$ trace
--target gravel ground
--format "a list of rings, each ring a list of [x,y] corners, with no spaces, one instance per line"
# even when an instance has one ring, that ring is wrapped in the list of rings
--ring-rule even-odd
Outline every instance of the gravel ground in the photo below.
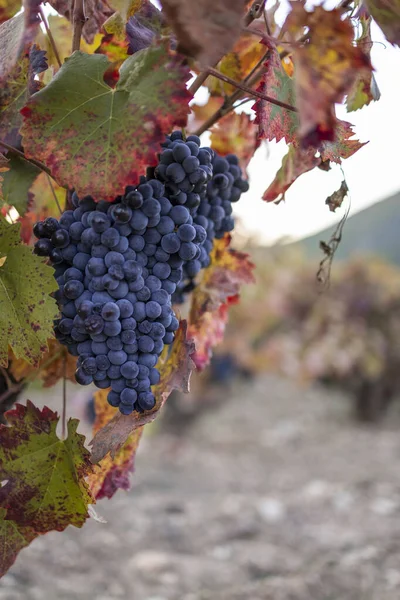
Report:
[[[400,599],[400,419],[395,410],[379,427],[356,426],[348,417],[348,404],[342,396],[316,388],[306,391],[270,375],[252,383],[238,384],[225,393],[232,398],[200,417],[185,433],[148,435],[140,449],[132,491],[98,503],[97,512],[108,521],[104,524],[90,520],[81,531],[70,527],[66,532],[44,535],[21,553],[16,563],[0,583],[0,600],[331,600],[396,600]]]

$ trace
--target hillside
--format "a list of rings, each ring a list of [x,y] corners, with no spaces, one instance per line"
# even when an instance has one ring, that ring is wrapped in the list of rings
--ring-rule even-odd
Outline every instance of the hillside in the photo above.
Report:
[[[379,256],[400,266],[400,192],[395,195],[384,200],[350,217],[345,226],[342,240],[335,256],[336,260],[345,260],[354,256],[372,254]],[[335,228],[329,228],[291,245],[292,247],[301,246],[307,257],[313,259],[322,255],[318,245],[320,240],[328,241]]]

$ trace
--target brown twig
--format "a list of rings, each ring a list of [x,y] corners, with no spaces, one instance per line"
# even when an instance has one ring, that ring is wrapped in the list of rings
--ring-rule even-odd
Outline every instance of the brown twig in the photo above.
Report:
[[[46,165],[34,159],[27,158],[25,154],[21,151],[6,143],[0,140],[0,145],[8,150],[24,159],[25,161],[29,162],[44,172],[51,176],[51,172]]]
[[[73,34],[72,49],[72,53],[79,50],[81,41],[82,30],[86,20],[84,12],[84,0],[74,0],[73,13]]]
[[[53,36],[48,24],[48,22],[41,6],[39,6],[39,14],[44,26],[52,48],[54,54],[57,62],[60,68],[62,64],[58,50]]]
[[[276,105],[287,110],[294,112],[298,112],[297,108],[291,105],[286,103],[270,97],[255,90],[240,82],[238,82],[227,76],[221,73],[217,70],[209,66],[208,70],[209,74],[225,82],[250,95]]]

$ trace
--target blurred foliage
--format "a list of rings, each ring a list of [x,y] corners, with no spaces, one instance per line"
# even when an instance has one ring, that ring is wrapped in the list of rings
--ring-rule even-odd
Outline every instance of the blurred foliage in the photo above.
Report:
[[[241,304],[232,307],[231,318],[220,353],[232,353],[242,367],[253,372],[275,371],[296,379],[299,383],[306,384],[315,381],[336,386],[351,394],[355,401],[354,407],[358,417],[364,420],[376,420],[400,390],[400,270],[375,258],[353,260],[343,265],[334,265],[329,289],[323,291],[316,280],[317,264],[305,261],[298,252],[290,250],[258,250],[254,252],[257,285],[245,288]]]

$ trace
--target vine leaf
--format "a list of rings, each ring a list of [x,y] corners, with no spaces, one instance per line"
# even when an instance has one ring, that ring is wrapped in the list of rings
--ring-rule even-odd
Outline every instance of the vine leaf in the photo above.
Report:
[[[134,466],[136,453],[143,431],[143,427],[139,427],[129,434],[128,438],[119,450],[115,454],[113,458],[108,454],[104,457],[98,465],[94,465],[93,473],[87,479],[90,491],[96,500],[106,497],[111,498],[118,489],[130,490],[130,475],[134,470]],[[117,410],[109,405],[107,401],[108,390],[99,390],[94,394],[96,418],[93,429],[94,435],[105,426],[117,414]]]
[[[54,193],[61,207],[65,202],[66,189],[60,186],[53,180],[52,185],[55,194],[51,189],[48,174],[41,172],[34,181],[30,189],[30,203],[28,207],[28,211],[18,220],[21,225],[21,240],[27,244],[32,244],[36,239],[33,233],[33,225],[38,221],[54,215],[58,214],[58,207],[54,196]]]
[[[346,102],[347,111],[349,112],[358,110],[374,101],[379,100],[381,94],[372,70],[370,71],[364,69],[359,72],[348,94]],[[373,43],[371,37],[371,18],[360,15],[361,34],[357,40],[357,45],[362,48],[369,58]]]
[[[0,63],[0,80],[4,79],[13,68],[18,59],[21,48],[21,44],[23,39],[25,24],[23,12],[6,21],[0,25],[0,55],[2,59]]]
[[[334,141],[322,141],[317,149],[312,147],[304,149],[297,144],[291,144],[287,154],[283,157],[281,166],[276,174],[274,179],[263,195],[263,200],[278,203],[285,199],[285,193],[297,179],[301,175],[311,170],[315,167],[319,167],[328,170],[330,161],[340,164],[342,160],[351,156],[361,148],[365,144],[356,140],[349,139],[354,135],[351,123],[335,119],[334,124],[334,131],[335,137]]]
[[[255,283],[253,272],[254,265],[249,259],[248,255],[230,248],[231,238],[228,234],[220,240],[216,240],[211,254],[211,264],[204,272],[199,284],[195,289],[192,296],[189,318],[188,335],[194,339],[195,345],[195,351],[193,359],[197,368],[203,370],[210,362],[213,348],[222,341],[227,319],[227,313],[229,305],[236,302],[242,284]]]
[[[334,103],[341,103],[361,73],[369,74],[372,68],[369,56],[360,46],[353,45],[354,31],[351,21],[347,18],[343,19],[343,9],[326,10],[321,6],[316,6],[313,12],[306,12],[302,3],[292,2],[292,11],[288,17],[285,25],[294,40],[308,27],[308,44],[294,44],[293,54],[295,69],[296,96],[300,120],[299,137],[303,146],[317,146],[321,141],[334,139],[335,118],[334,111]]]
[[[350,157],[368,142],[361,142],[358,140],[352,140],[351,137],[355,135],[352,128],[353,127],[350,123],[336,119],[335,124],[335,136],[333,141],[325,141],[321,143],[319,149],[322,161],[329,160],[338,164],[340,164],[342,159],[345,159]]]
[[[259,136],[262,139],[281,141],[281,139],[285,139],[286,143],[296,142],[297,136],[297,132],[299,125],[299,118],[297,113],[282,108],[264,100],[258,99],[253,106],[256,114],[255,122],[258,126]],[[257,91],[267,95],[272,98],[293,106],[296,106],[296,99],[294,83],[291,77],[289,77],[283,65],[276,47],[271,44],[267,44],[268,52],[267,58],[264,64],[265,72],[259,85]]]
[[[257,126],[246,113],[239,114],[235,112],[231,112],[220,120],[217,125],[211,129],[211,146],[215,151],[224,156],[228,154],[234,153],[238,156],[242,170],[245,172],[249,163],[260,143],[257,133]]]
[[[254,35],[247,33],[243,33],[234,46],[231,52],[225,55],[221,61],[217,64],[217,69],[224,74],[237,81],[243,81],[247,75],[254,68],[265,53],[265,48]],[[226,95],[234,92],[235,90],[232,85],[221,81],[213,77],[209,77],[205,82],[212,95]]]
[[[21,216],[27,211],[32,201],[33,196],[30,189],[36,179],[41,172],[39,168],[18,155],[10,153],[9,156],[8,170],[3,175],[2,191],[0,193],[0,204],[5,204],[13,206]]]
[[[28,69],[29,63],[28,59],[25,55],[17,62],[2,81],[0,87],[0,138],[5,142],[15,147],[19,147],[21,139],[19,129],[22,123],[22,117],[19,111],[24,105],[28,96]]]
[[[241,33],[242,21],[244,13],[244,5],[243,0],[221,0],[217,2],[213,0],[198,0],[194,2],[187,2],[187,0],[163,0],[163,9],[169,22],[177,37],[179,51],[198,60],[201,65],[214,65],[230,50]]]
[[[7,519],[14,521],[20,526],[30,527],[40,534],[53,530],[62,531],[69,525],[80,527],[84,524],[88,516],[88,504],[94,503],[84,479],[92,470],[88,452],[84,446],[84,436],[77,433],[78,420],[70,419],[67,426],[68,436],[65,440],[60,440],[55,432],[59,419],[56,413],[45,407],[41,410],[28,401],[26,407],[18,403],[14,410],[8,412],[7,417],[10,427],[0,425],[0,479],[8,482],[0,488],[0,507],[7,509]]]
[[[347,184],[345,180],[343,180],[339,189],[334,192],[326,199],[325,203],[329,208],[330,212],[335,212],[337,208],[340,208],[342,204],[344,199],[349,191]]]
[[[390,42],[394,45],[400,45],[400,4],[399,0],[365,0],[365,4],[369,12],[383,32],[388,40]]]
[[[69,354],[66,348],[55,339],[50,339],[48,342],[48,350],[42,357],[37,368],[27,362],[22,358],[16,358],[11,354],[9,362],[9,370],[18,383],[24,379],[33,377],[37,380],[40,379],[43,383],[43,388],[51,387],[64,377],[64,372],[67,380],[76,383],[75,377],[76,365],[76,358]]]
[[[65,17],[57,15],[49,15],[47,18],[49,28],[56,42],[58,53],[62,64],[66,58],[70,56],[71,52],[71,42],[73,35],[73,27],[70,21]],[[57,72],[60,68],[53,49],[52,45],[46,32],[40,32],[37,37],[37,41],[41,47],[45,49],[49,63],[52,67],[54,72]],[[89,55],[94,52],[101,42],[102,34],[97,34],[94,38],[93,42],[90,44],[83,39],[81,41],[81,50]]]
[[[311,170],[320,164],[321,159],[315,156],[315,148],[302,149],[291,144],[286,155],[283,157],[281,166],[272,182],[264,193],[263,200],[270,202],[274,202],[278,203],[285,199],[285,194],[288,189],[297,179],[301,175]]]
[[[85,41],[91,44],[93,43],[96,35],[101,29],[104,23],[114,12],[107,2],[100,0],[85,0],[85,16],[86,20],[82,31]],[[61,15],[72,21],[71,8],[71,4],[70,0],[49,0],[49,4]]]
[[[34,39],[38,30],[40,21],[38,14],[38,9],[40,4],[40,0],[27,0],[24,3],[24,11],[0,24],[0,55],[2,59],[0,63],[0,80],[4,79],[14,66],[27,45],[31,43]]]
[[[192,104],[190,108],[192,112],[191,112],[187,126],[187,132],[193,133],[215,112],[223,106],[224,100],[222,97],[213,96],[209,98],[207,103],[203,105]]]
[[[7,511],[0,507],[0,579],[14,563],[18,554],[22,549],[30,544],[37,536],[34,530],[30,527],[19,526],[19,524],[12,520],[7,519]]]
[[[187,321],[181,321],[170,354],[166,360],[159,360],[157,367],[160,371],[161,378],[159,383],[154,389],[156,404],[153,410],[142,414],[135,412],[127,417],[118,412],[104,427],[97,432],[92,441],[92,462],[97,463],[101,460],[110,452],[113,459],[124,444],[132,432],[153,421],[171,393],[175,389],[187,393],[189,389],[190,378],[194,365],[191,357],[194,352],[194,344],[192,340],[187,338]]]
[[[21,130],[26,155],[43,161],[52,171],[53,176],[63,185],[74,187],[79,195],[90,194],[97,198],[113,199],[118,193],[123,193],[126,184],[136,184],[147,166],[156,164],[156,154],[165,135],[175,125],[184,126],[189,112],[188,104],[191,97],[185,84],[189,76],[189,68],[183,65],[179,56],[171,53],[162,45],[144,50],[128,58],[121,67],[120,76],[114,89],[104,83],[103,76],[111,64],[104,55],[88,55],[76,51],[64,64],[54,79],[42,90],[30,98],[23,110],[24,122]]]
[[[47,349],[47,339],[53,336],[53,321],[58,313],[56,302],[49,294],[57,289],[57,284],[54,278],[52,267],[46,265],[42,259],[32,254],[31,250],[20,242],[20,224],[11,225],[4,218],[0,216],[0,258],[7,258],[0,268],[0,365],[7,366],[8,360],[8,346],[11,346],[15,355],[23,358],[33,364],[38,364],[41,356]]]
[[[0,3],[0,23],[6,21],[15,15],[21,8],[21,0],[6,0]]]

